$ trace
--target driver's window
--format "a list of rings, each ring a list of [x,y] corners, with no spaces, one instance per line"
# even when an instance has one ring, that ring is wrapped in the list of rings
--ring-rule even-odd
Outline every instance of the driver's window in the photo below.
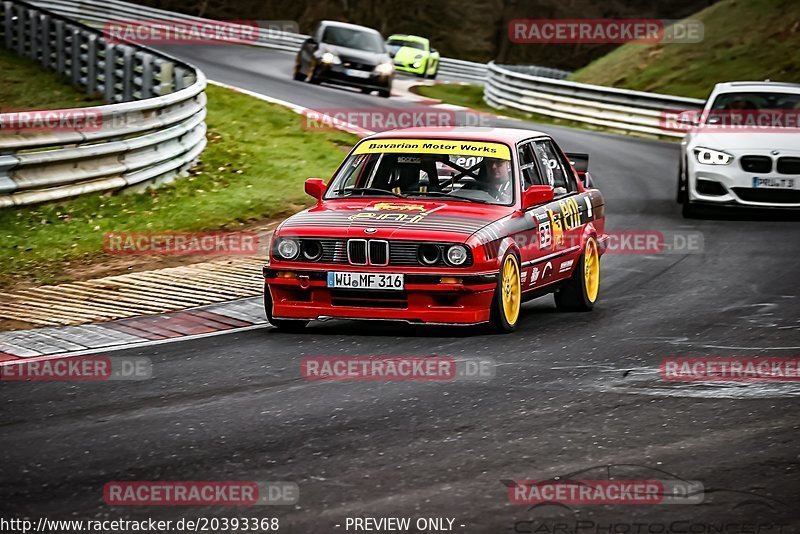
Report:
[[[568,179],[566,170],[556,150],[550,141],[534,141],[534,150],[538,164],[543,175],[545,184],[550,185],[554,188],[555,197],[563,196],[576,191],[577,189],[572,181]]]
[[[534,185],[547,185],[542,179],[536,164],[536,158],[532,142],[528,142],[521,145],[518,150],[520,168],[520,172],[522,176],[523,184],[523,191]]]

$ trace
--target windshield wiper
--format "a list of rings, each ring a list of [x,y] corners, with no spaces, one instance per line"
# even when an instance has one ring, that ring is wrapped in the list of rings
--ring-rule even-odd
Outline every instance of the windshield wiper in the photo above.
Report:
[[[494,204],[488,201],[466,197],[462,197],[455,195],[451,193],[445,193],[437,191],[431,191],[421,192],[417,192],[409,193],[408,197],[421,196],[425,196],[429,195],[434,196],[443,196],[453,200],[461,201],[466,202],[472,202],[484,204]]]
[[[377,188],[365,187],[349,187],[339,191],[352,193],[354,192],[373,193],[377,193],[383,195],[387,195],[399,198],[406,198],[405,196],[394,192]]]

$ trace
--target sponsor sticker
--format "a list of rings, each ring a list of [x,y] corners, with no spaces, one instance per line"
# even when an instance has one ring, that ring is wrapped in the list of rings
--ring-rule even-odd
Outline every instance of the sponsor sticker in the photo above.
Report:
[[[477,142],[457,140],[378,139],[361,142],[356,148],[353,154],[380,153],[417,153],[440,154],[455,154],[465,156],[478,156],[509,160],[511,159],[509,147],[503,144],[488,142]]]

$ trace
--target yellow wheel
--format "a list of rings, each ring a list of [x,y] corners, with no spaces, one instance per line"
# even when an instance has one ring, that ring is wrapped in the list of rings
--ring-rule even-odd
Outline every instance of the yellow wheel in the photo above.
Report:
[[[581,256],[571,278],[565,282],[555,293],[555,300],[557,308],[562,311],[588,311],[592,309],[598,297],[600,284],[600,259],[596,239],[590,236],[586,242]]]
[[[597,249],[597,245],[594,239],[590,238],[586,244],[584,255],[584,282],[587,299],[593,303],[596,301],[599,290],[600,273],[599,266],[599,254]]]
[[[492,305],[491,316],[491,322],[494,328],[501,332],[509,332],[515,329],[519,317],[522,299],[519,261],[513,253],[509,253],[503,260],[498,277],[498,284]]]

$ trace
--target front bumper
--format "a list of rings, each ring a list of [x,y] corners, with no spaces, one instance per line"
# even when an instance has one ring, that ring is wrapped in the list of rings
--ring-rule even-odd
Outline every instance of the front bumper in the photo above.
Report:
[[[392,84],[393,74],[385,75],[378,74],[373,71],[357,71],[367,73],[367,78],[353,76],[347,73],[349,69],[341,65],[332,64],[328,65],[320,63],[315,74],[319,80],[327,82],[374,90],[390,90]]]
[[[734,153],[734,159],[727,165],[712,165],[702,164],[696,161],[693,150],[689,149],[687,156],[687,174],[688,198],[693,203],[709,205],[765,208],[800,209],[800,174],[782,174],[775,172],[776,165],[775,158],[768,150],[750,150],[740,153]],[[749,172],[742,169],[741,156],[763,156],[773,159],[772,172],[766,173]],[[758,186],[760,180],[765,179],[783,184],[793,183],[793,187],[774,188]],[[781,156],[800,157],[800,152],[781,151]]]
[[[395,62],[394,65],[396,70],[415,74],[420,75],[425,73],[426,64],[427,64],[425,60],[419,60],[421,64],[417,67],[413,67],[412,63]]]
[[[273,316],[282,319],[304,319],[311,320],[332,318],[397,320],[417,323],[470,325],[487,322],[496,284],[496,273],[468,274],[458,277],[461,283],[441,283],[441,277],[453,277],[449,274],[406,274],[404,291],[391,291],[328,289],[327,284],[327,270],[295,270],[264,267],[265,291],[270,291],[273,303]],[[297,277],[285,279],[285,273],[293,273]]]

